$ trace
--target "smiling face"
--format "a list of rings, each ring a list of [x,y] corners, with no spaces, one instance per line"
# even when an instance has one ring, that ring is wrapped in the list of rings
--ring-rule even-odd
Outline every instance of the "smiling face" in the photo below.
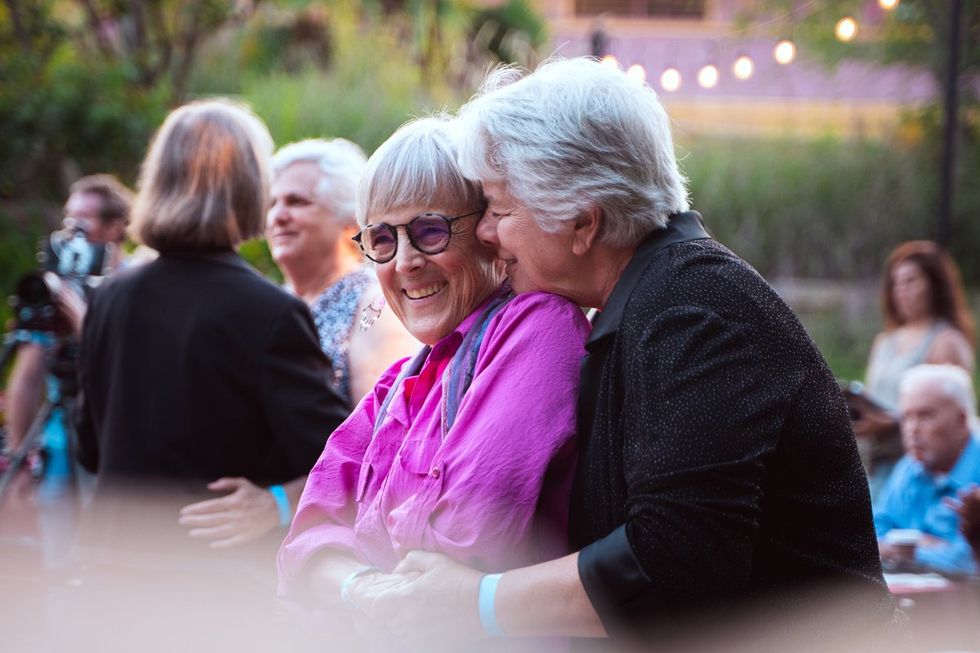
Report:
[[[891,273],[892,293],[896,311],[903,322],[929,316],[932,310],[931,301],[931,288],[929,280],[918,263],[908,260],[895,266]]]
[[[277,263],[286,266],[316,257],[331,256],[344,234],[344,227],[321,201],[317,193],[317,186],[321,178],[321,174],[316,164],[311,162],[297,162],[278,174],[271,187],[271,207],[268,213],[266,233],[271,254]]]
[[[505,266],[505,271],[516,293],[539,290],[572,296],[569,280],[571,276],[569,267],[575,265],[572,253],[573,239],[568,223],[562,224],[557,232],[546,231],[540,227],[527,208],[523,206],[510,195],[504,182],[485,182],[483,186],[488,204],[486,212],[478,227],[478,235],[481,241],[493,248]]]
[[[410,244],[405,229],[399,228],[397,253],[391,261],[376,265],[376,273],[388,304],[409,332],[421,342],[431,346],[447,335],[501,284],[503,275],[491,251],[480,243],[476,237],[478,214],[454,222],[450,241],[446,250],[435,255],[422,254]],[[407,224],[418,215],[429,211],[449,216],[468,214],[473,209],[468,207],[440,208],[417,206],[368,217],[367,224],[385,223],[394,226]]]

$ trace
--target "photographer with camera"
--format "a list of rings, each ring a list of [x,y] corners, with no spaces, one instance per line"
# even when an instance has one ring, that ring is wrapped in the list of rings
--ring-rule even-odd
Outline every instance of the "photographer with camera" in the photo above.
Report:
[[[86,309],[85,293],[90,281],[110,272],[120,264],[132,197],[132,192],[111,175],[99,174],[82,177],[70,186],[70,195],[64,207],[64,228],[52,234],[44,245],[45,273],[30,275],[21,280],[16,291],[17,315],[14,329],[17,339],[16,359],[9,380],[7,394],[7,437],[0,455],[0,473],[10,466],[29,433],[45,394],[45,374],[54,365],[60,340],[77,341]],[[34,474],[41,474],[39,447],[33,446],[23,459]]]

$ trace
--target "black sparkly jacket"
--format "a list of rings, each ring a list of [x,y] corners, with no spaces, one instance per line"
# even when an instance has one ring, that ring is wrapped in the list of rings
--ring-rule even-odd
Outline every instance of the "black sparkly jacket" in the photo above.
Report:
[[[698,213],[674,215],[667,229],[655,233],[641,244],[595,323],[583,368],[579,411],[580,457],[571,506],[570,541],[579,556],[579,571],[584,587],[610,635],[656,633],[686,617],[776,601],[798,605],[822,592],[843,588],[872,614],[891,620],[891,602],[882,578],[868,492],[843,399],[831,371],[793,312],[755,270],[703,231]]]

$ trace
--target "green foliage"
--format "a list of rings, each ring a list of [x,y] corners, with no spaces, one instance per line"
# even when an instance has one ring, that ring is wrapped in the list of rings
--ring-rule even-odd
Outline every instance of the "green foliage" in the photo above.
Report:
[[[823,140],[811,141],[702,138],[686,145],[687,154],[682,164],[689,178],[694,206],[703,212],[713,233],[768,276],[783,276],[858,279],[876,275],[889,250],[904,239],[928,237],[932,229],[930,208],[921,159],[914,151],[874,142]]]
[[[343,137],[352,140],[370,152],[411,116],[424,114],[459,102],[459,94],[444,80],[426,80],[404,39],[402,22],[398,20],[375,21],[356,10],[335,6],[315,12],[316,20],[309,17],[310,9],[301,14],[285,14],[279,10],[256,16],[256,20],[244,28],[226,34],[202,55],[201,72],[191,81],[191,89],[199,95],[216,90],[242,96],[268,124],[277,145],[309,137]],[[295,32],[298,20],[304,23],[302,31],[311,33],[305,44],[285,46],[282,34]],[[328,66],[316,54],[315,43],[329,43]],[[312,24],[330,32],[317,38]]]
[[[283,277],[281,272],[273,260],[266,240],[262,239],[258,239],[245,242],[239,249],[239,254],[254,267],[265,276],[271,280],[279,284],[283,283]]]
[[[6,297],[13,293],[17,282],[24,274],[39,267],[36,257],[38,243],[49,231],[45,217],[51,214],[52,207],[33,203],[16,205],[5,203],[0,206],[0,296],[4,300],[0,305],[0,333],[5,332],[9,321],[13,316],[11,307],[6,301]]]

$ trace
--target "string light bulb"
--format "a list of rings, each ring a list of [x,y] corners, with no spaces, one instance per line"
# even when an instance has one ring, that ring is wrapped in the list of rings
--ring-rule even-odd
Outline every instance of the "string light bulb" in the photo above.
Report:
[[[774,58],[779,64],[786,65],[792,63],[796,56],[797,51],[795,45],[792,41],[784,39],[776,44],[774,51]]]
[[[626,72],[627,77],[642,84],[646,78],[646,72],[643,66],[639,64],[635,64],[630,66]]]
[[[602,57],[600,61],[601,64],[612,68],[619,68],[619,63],[615,56],[611,54],[607,54]]]
[[[710,89],[716,86],[720,77],[718,68],[709,64],[700,69],[697,77],[699,85],[706,89]]]
[[[838,39],[843,42],[851,42],[857,35],[858,29],[858,25],[856,20],[850,16],[846,16],[838,21],[835,27],[835,34]]]
[[[742,55],[737,58],[734,63],[732,68],[734,76],[738,79],[743,81],[751,78],[754,72],[754,63],[750,57],[746,55]]]
[[[878,3],[881,8],[887,11],[891,10],[898,6],[900,0],[878,0]]]
[[[660,80],[661,85],[664,90],[669,92],[673,92],[679,89],[682,82],[682,78],[680,72],[675,68],[672,67],[665,70],[662,74]]]

